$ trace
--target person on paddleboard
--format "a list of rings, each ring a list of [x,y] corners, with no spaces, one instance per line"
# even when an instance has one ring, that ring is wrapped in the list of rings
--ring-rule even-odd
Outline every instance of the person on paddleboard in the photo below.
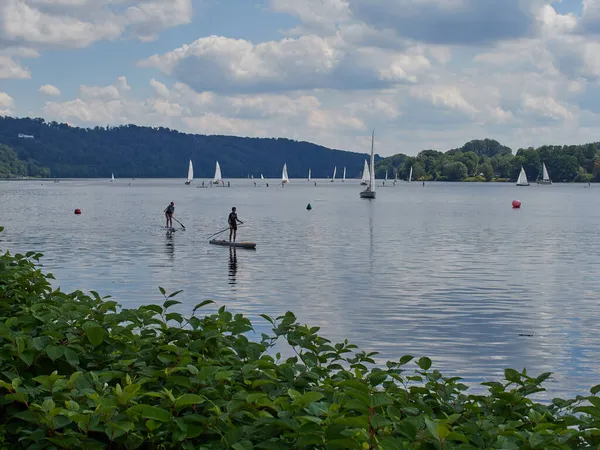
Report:
[[[232,212],[229,214],[228,221],[230,232],[229,238],[229,242],[231,242],[232,241],[232,237],[233,235],[233,242],[235,242],[236,238],[237,228],[237,224],[238,222],[242,224],[244,223],[238,218],[236,210],[236,207],[232,207]]]
[[[173,228],[172,221],[173,216],[175,208],[174,203],[174,202],[171,202],[164,211],[165,212],[166,222],[166,228]]]

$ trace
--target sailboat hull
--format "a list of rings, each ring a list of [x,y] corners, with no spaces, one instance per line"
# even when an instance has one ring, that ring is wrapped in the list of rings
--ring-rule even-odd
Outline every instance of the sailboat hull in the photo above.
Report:
[[[375,191],[366,190],[361,192],[360,193],[360,198],[371,199],[375,199],[376,195]]]
[[[522,184],[517,184],[517,186],[528,186],[531,184],[527,183],[520,183]]]
[[[539,184],[544,185],[551,185],[553,184],[551,180],[539,180],[535,183]]]

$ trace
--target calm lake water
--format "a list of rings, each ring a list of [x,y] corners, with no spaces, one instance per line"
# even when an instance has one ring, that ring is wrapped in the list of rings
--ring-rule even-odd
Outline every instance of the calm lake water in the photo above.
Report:
[[[400,183],[378,188],[376,201],[360,200],[358,180],[334,183],[317,179],[318,186],[296,179],[283,189],[273,179],[269,187],[254,187],[252,180],[233,180],[231,188],[198,189],[179,180],[76,180],[53,183],[37,181],[0,182],[2,249],[14,251],[36,250],[45,253],[43,264],[63,290],[96,290],[128,307],[161,302],[158,285],[170,291],[182,289],[180,311],[189,314],[194,305],[207,298],[254,318],[258,332],[268,329],[258,314],[279,315],[291,309],[301,322],[321,327],[323,335],[335,341],[347,338],[365,350],[380,351],[380,362],[407,354],[432,357],[435,367],[447,374],[459,374],[471,382],[498,378],[507,366],[532,372],[555,371],[555,378],[548,385],[550,396],[582,394],[600,381],[600,186],[565,185],[517,187],[513,184]],[[208,245],[207,236],[226,227],[230,206],[236,206],[243,222],[238,239],[257,242],[257,251],[238,250],[235,255],[227,248]],[[188,229],[166,237],[163,210],[171,200],[176,202],[176,216]],[[511,209],[511,200],[518,198],[524,203],[520,210]],[[74,208],[82,208],[82,216],[73,215]]]

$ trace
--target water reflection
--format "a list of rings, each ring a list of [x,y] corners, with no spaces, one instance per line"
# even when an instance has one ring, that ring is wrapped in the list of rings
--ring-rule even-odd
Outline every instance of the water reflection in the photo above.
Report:
[[[236,283],[236,277],[238,269],[237,263],[237,259],[236,248],[234,247],[230,247],[229,250],[229,284],[231,285],[235,285]]]
[[[174,262],[175,253],[174,246],[174,241],[173,237],[174,233],[171,231],[167,231],[166,234],[166,238],[165,251],[167,255],[170,262]]]

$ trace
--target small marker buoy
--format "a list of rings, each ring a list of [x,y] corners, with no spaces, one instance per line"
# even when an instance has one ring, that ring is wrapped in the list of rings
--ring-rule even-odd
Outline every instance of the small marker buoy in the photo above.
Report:
[[[521,201],[517,200],[513,200],[512,203],[512,207],[516,209],[516,208],[520,208],[521,206]]]
[[[74,214],[78,215],[82,214],[82,213],[81,209],[77,208],[76,210],[75,208]]]
[[[312,207],[310,203],[309,203],[306,208],[308,210],[312,210]]]

